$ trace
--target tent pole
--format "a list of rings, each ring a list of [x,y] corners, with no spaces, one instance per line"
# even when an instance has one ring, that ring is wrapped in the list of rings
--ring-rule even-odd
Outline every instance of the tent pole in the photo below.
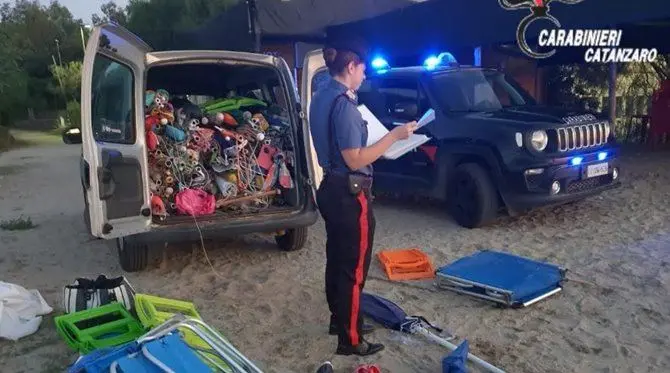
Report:
[[[616,106],[617,102],[616,91],[617,69],[616,63],[612,62],[609,66],[609,117],[613,128],[612,129],[613,131],[616,121]]]
[[[261,52],[261,29],[258,18],[258,14],[256,0],[247,0],[249,15],[250,26],[250,30],[254,36],[254,50],[257,54]]]
[[[616,90],[617,70],[617,66],[615,62],[611,62],[609,66],[609,83],[608,87],[609,93],[609,118],[611,125],[611,132],[615,135],[617,113],[616,112],[617,103]]]

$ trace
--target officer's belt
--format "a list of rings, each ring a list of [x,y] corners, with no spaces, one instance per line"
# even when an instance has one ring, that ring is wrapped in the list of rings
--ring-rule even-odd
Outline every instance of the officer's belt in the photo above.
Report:
[[[345,185],[349,184],[352,179],[355,183],[359,184],[361,189],[369,191],[372,187],[373,183],[373,177],[371,176],[360,173],[346,173],[342,172],[326,171],[324,175],[324,181],[331,180],[337,183],[341,183]]]

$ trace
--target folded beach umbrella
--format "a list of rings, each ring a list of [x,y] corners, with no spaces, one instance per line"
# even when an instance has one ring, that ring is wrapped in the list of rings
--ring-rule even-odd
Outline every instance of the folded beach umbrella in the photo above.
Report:
[[[381,324],[385,327],[394,330],[401,331],[407,333],[413,333],[411,329],[422,322],[439,333],[443,333],[441,329],[432,325],[424,318],[420,316],[409,316],[397,305],[389,300],[379,296],[366,293],[362,294],[362,309],[366,316]]]
[[[457,347],[445,339],[432,333],[428,328],[433,329],[439,333],[443,330],[432,325],[424,318],[420,316],[410,316],[397,305],[389,300],[374,294],[362,293],[362,309],[364,314],[368,317],[390,329],[410,334],[416,334],[421,335],[436,343],[445,347],[452,351],[456,351]],[[504,371],[467,352],[467,359],[473,363],[489,372],[496,373],[504,373]]]

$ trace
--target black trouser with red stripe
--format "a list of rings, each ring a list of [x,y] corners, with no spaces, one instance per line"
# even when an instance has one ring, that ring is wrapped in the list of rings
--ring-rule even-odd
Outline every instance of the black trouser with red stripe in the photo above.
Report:
[[[317,193],[317,201],[321,215],[325,221],[327,237],[326,250],[327,261],[326,266],[326,295],[331,314],[337,321],[339,345],[357,345],[361,342],[360,333],[363,319],[360,307],[361,296],[370,265],[374,233],[376,223],[370,202],[371,196],[369,189],[354,196],[349,190],[346,176],[336,176],[326,175],[322,182]]]

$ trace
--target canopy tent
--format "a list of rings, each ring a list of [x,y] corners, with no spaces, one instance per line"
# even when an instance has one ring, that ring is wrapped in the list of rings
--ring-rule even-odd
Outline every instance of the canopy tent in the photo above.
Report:
[[[419,64],[428,54],[483,46],[499,47],[505,45],[505,53],[520,53],[516,45],[517,27],[523,18],[530,14],[530,9],[505,10],[497,0],[464,1],[458,0],[430,0],[425,2],[400,9],[372,18],[329,27],[327,31],[329,38],[344,34],[364,34],[368,42],[391,59],[402,56]],[[622,47],[657,48],[659,53],[670,53],[670,7],[667,0],[614,1],[610,0],[585,0],[577,4],[566,4],[553,0],[549,5],[551,15],[558,19],[563,29],[623,29]],[[538,65],[583,63],[586,48],[557,48],[554,56],[536,61]],[[609,101],[610,120],[616,120],[616,67],[611,63],[609,82]],[[527,29],[527,40],[532,46],[538,40],[531,35],[538,35],[541,28],[555,28],[548,21],[538,21]],[[527,0],[529,5],[535,1]]]
[[[176,41],[181,46],[190,49],[220,49],[246,51],[253,51],[258,41],[257,37],[261,37],[265,40],[289,39],[293,41],[323,41],[326,36],[326,30],[328,26],[342,24],[377,16],[387,12],[425,1],[426,0],[345,0],[331,1],[299,0],[240,0],[238,3],[197,29],[177,36]]]
[[[327,27],[328,36],[353,33],[365,36],[369,43],[390,56],[423,54],[466,47],[474,47],[487,45],[516,44],[516,33],[519,22],[530,13],[530,9],[525,8],[512,11],[503,9],[497,0],[479,0],[475,6],[472,1],[449,0],[432,0],[395,10],[373,18]],[[554,1],[549,4],[550,14],[560,21],[562,29],[576,29],[623,28],[622,46],[656,48],[663,53],[670,53],[670,7],[667,0],[614,1],[610,0],[586,0],[577,4],[566,4]],[[561,48],[554,57],[538,61],[542,64],[552,63],[583,62],[584,48]],[[555,28],[547,21],[537,21],[527,31],[529,44],[535,41],[532,35],[538,35],[541,28]]]

